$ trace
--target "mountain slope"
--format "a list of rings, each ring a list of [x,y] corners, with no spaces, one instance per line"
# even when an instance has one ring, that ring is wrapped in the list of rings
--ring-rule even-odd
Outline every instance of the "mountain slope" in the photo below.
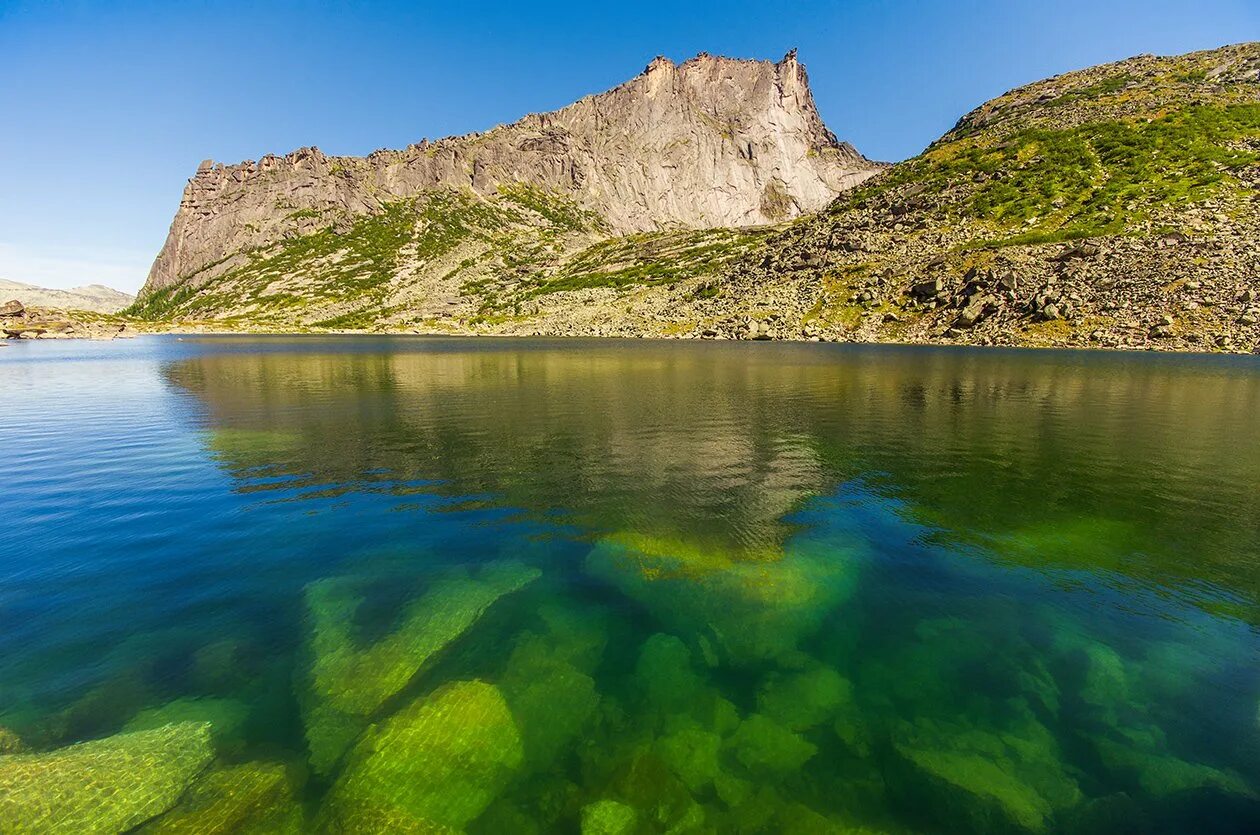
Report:
[[[102,313],[115,313],[129,306],[134,300],[134,296],[97,284],[88,285],[67,290],[41,287],[0,278],[0,300],[16,299],[28,307],[42,307],[66,310],[79,310]]]
[[[238,317],[304,325],[389,321],[393,312],[410,322],[425,322],[444,312],[465,319],[484,308],[482,289],[493,283],[510,290],[521,276],[551,276],[569,256],[613,236],[763,225],[821,209],[839,193],[882,169],[830,134],[816,111],[804,69],[792,52],[777,64],[702,56],[678,65],[659,57],[639,76],[610,91],[485,133],[416,144],[403,151],[378,151],[366,158],[330,157],[312,148],[233,167],[204,163],[187,187],[162,252],[158,255],[135,311],[148,316]]]
[[[725,273],[715,303],[698,314],[736,333],[735,317],[749,311],[772,311],[781,330],[799,336],[807,326],[831,337],[870,341],[959,341],[973,343],[1255,349],[1260,281],[1260,44],[1245,44],[1172,58],[1144,56],[1068,74],[1019,88],[972,111],[927,151],[851,191],[817,216],[795,224]]]

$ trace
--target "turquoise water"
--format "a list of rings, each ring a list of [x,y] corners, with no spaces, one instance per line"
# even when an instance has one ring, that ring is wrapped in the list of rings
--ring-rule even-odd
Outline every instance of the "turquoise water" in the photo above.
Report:
[[[1,348],[0,631],[0,832],[1008,832],[1260,832],[1260,363],[1256,359],[789,345],[432,339],[151,337],[128,342],[21,342]]]

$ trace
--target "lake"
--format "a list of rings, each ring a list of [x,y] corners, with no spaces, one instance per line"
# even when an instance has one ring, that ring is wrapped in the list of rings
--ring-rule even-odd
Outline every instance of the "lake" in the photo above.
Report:
[[[776,344],[337,337],[146,337],[127,342],[19,342],[0,348],[4,482],[0,500],[0,831],[287,832],[1260,832],[1260,358]]]

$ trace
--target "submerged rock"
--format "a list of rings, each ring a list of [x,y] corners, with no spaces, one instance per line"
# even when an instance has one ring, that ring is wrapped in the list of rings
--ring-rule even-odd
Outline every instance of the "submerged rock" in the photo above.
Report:
[[[0,818],[4,831],[74,835],[125,832],[170,809],[212,758],[209,725],[202,723],[182,723],[77,744],[47,753],[0,756]]]
[[[301,699],[312,768],[326,774],[367,725],[371,716],[482,616],[494,602],[532,582],[541,573],[536,568],[508,562],[490,564],[473,573],[458,569],[435,581],[427,592],[406,607],[394,632],[367,646],[358,645],[352,619],[364,599],[355,582],[341,577],[315,582],[307,588],[306,600],[311,627],[309,646],[312,663],[306,688]]]
[[[348,755],[345,767],[326,800],[326,822],[331,832],[368,832],[367,823],[389,822],[392,831],[428,831],[459,830],[480,814],[497,797],[525,761],[521,737],[501,690],[480,680],[450,683],[370,729]]]
[[[758,714],[753,714],[742,722],[730,741],[737,759],[753,775],[763,779],[784,777],[796,771],[817,753],[817,747],[792,731],[769,718]]]
[[[647,607],[653,616],[673,632],[697,644],[711,641],[725,656],[723,660],[738,664],[758,663],[793,651],[801,639],[815,632],[824,616],[851,594],[855,580],[852,553],[812,546],[752,555],[734,555],[675,541],[625,534],[600,539],[587,557],[587,570]]]
[[[790,673],[773,673],[764,681],[757,697],[758,710],[793,731],[808,730],[825,722],[853,700],[852,684],[832,668],[818,665],[800,672]]]
[[[678,637],[658,633],[649,637],[642,646],[636,666],[636,680],[642,696],[651,707],[669,714],[686,713],[695,705],[706,684],[693,668],[690,650]]]
[[[27,751],[27,747],[18,734],[4,727],[0,727],[0,755],[23,753]]]
[[[1081,800],[1080,790],[1061,762],[1056,742],[1048,730],[1030,719],[999,731],[983,727],[924,720],[901,724],[892,738],[896,757],[895,782],[905,799],[933,821],[954,820],[960,830],[988,833],[1043,832],[1050,827],[1057,810],[1070,808]]]
[[[636,831],[638,820],[638,814],[632,807],[614,800],[600,800],[583,807],[581,815],[581,835],[630,835]]]
[[[291,835],[300,835],[306,830],[303,809],[294,797],[290,779],[285,767],[279,764],[254,762],[243,765],[214,769],[198,780],[169,812],[143,826],[138,832],[144,835]]]
[[[243,743],[243,728],[249,714],[249,707],[238,700],[211,698],[183,698],[141,711],[124,725],[123,732],[130,732],[154,729],[181,722],[193,722],[204,723],[210,726],[212,739],[217,750],[223,752],[238,749]]]
[[[590,719],[599,702],[594,680],[565,660],[564,648],[542,637],[529,633],[519,640],[509,660],[502,686],[502,690],[518,723],[528,764],[532,768],[543,768],[551,764],[578,735]]]

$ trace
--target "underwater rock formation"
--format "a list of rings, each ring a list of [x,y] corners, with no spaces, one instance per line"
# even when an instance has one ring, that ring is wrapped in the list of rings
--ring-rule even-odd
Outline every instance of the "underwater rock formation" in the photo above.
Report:
[[[518,721],[527,762],[530,768],[543,768],[551,764],[576,737],[591,717],[599,702],[594,680],[564,659],[564,649],[546,638],[529,633],[519,639],[511,655],[501,688],[513,714]]]
[[[154,729],[177,723],[192,722],[209,724],[211,731],[211,737],[217,751],[221,753],[239,748],[242,743],[242,731],[249,714],[249,708],[245,703],[232,699],[206,698],[181,698],[141,711],[123,726],[124,733]]]
[[[5,832],[77,835],[124,832],[168,810],[212,759],[209,724],[182,723],[77,744],[47,753],[0,755],[0,818]]]
[[[794,650],[800,640],[816,631],[823,617],[852,594],[855,583],[856,542],[849,553],[839,548],[797,547],[746,559],[669,540],[629,534],[620,534],[600,539],[586,559],[587,570],[646,607],[654,617],[673,632],[697,644],[711,663],[751,664],[772,659]]]
[[[184,795],[176,806],[160,817],[141,827],[139,835],[300,835],[307,831],[302,806],[294,799],[290,776],[282,764],[252,762],[241,765],[214,769],[202,776]]]
[[[583,808],[581,818],[581,835],[631,835],[636,831],[638,816],[633,808],[614,800],[602,800],[587,805]]]
[[[305,596],[310,625],[309,653],[312,659],[309,679],[301,697],[312,768],[326,774],[367,725],[370,717],[392,696],[399,692],[449,645],[475,623],[494,602],[534,581],[540,574],[539,570],[513,562],[490,563],[474,573],[462,569],[454,570],[433,583],[425,593],[404,608],[395,631],[367,646],[359,646],[354,629],[354,616],[364,599],[356,582],[347,578],[334,578],[311,583]]]
[[[461,829],[485,810],[525,762],[520,733],[501,691],[492,685],[476,680],[450,683],[370,729],[347,756],[345,767],[326,800],[326,823],[332,832],[367,832],[363,821],[390,821],[412,827],[402,831],[437,831]]]

